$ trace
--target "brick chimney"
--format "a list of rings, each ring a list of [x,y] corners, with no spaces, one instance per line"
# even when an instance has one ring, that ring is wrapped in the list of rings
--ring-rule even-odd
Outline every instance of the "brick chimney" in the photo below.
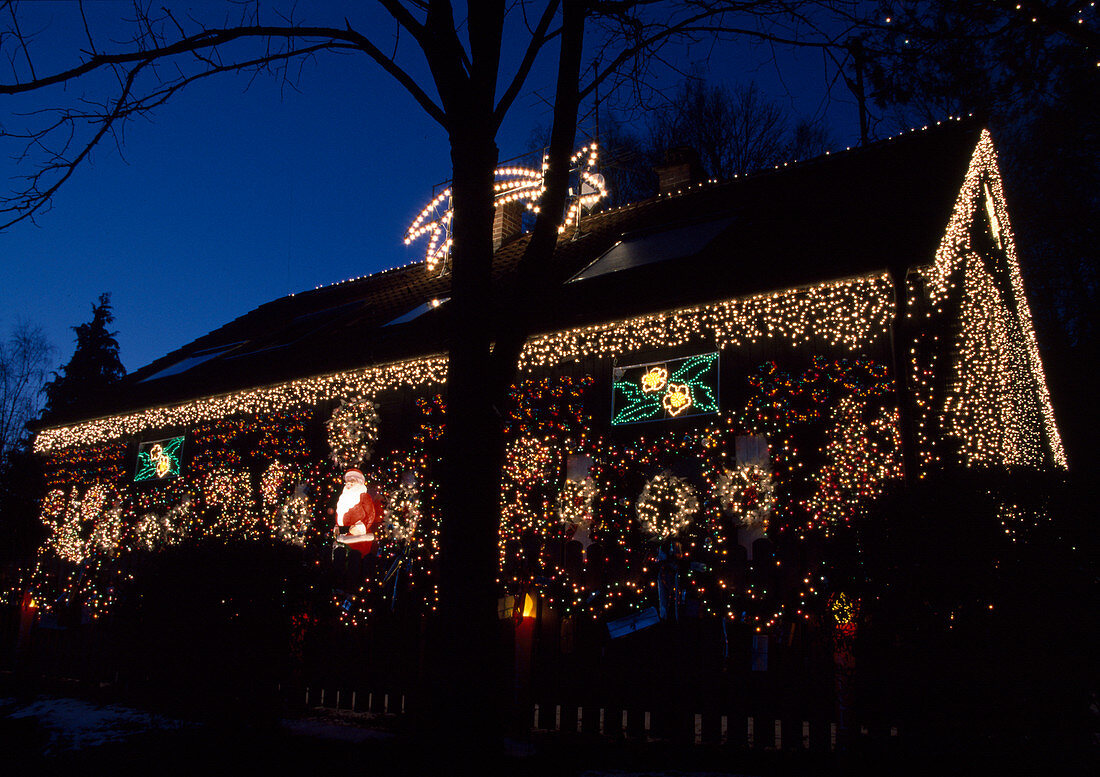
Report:
[[[493,251],[499,249],[502,245],[521,233],[523,212],[525,208],[524,201],[515,200],[497,205],[495,209],[493,225]]]
[[[654,168],[659,180],[659,194],[665,194],[674,192],[703,181],[705,176],[698,153],[691,146],[680,146],[667,150],[665,163]]]

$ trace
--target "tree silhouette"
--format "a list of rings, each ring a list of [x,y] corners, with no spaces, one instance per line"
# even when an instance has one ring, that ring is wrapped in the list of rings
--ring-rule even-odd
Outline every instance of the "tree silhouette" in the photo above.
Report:
[[[86,411],[112,385],[127,374],[119,359],[116,333],[108,329],[114,318],[108,293],[104,293],[93,306],[91,320],[73,327],[76,337],[76,347],[70,360],[45,386],[46,403],[42,413],[42,421],[49,422],[64,419],[75,410]]]

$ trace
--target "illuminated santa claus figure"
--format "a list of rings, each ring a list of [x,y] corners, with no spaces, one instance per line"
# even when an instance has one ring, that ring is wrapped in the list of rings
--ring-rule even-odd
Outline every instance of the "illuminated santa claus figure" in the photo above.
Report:
[[[363,473],[357,469],[350,469],[345,475],[345,484],[337,503],[336,512],[337,525],[333,528],[336,541],[350,549],[358,551],[364,557],[372,551],[376,538],[374,532],[381,525],[383,518],[383,507],[373,498],[366,487]]]

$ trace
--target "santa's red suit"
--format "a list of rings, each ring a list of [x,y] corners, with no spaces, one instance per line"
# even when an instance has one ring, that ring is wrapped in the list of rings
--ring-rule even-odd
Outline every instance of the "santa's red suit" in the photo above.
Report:
[[[337,504],[337,541],[365,556],[372,551],[376,538],[374,532],[383,522],[383,507],[371,496],[366,487],[364,477],[360,471],[352,469],[345,476],[345,485]]]

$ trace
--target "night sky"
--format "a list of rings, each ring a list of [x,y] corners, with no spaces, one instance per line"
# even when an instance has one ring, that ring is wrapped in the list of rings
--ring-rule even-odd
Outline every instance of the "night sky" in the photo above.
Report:
[[[128,125],[121,153],[108,141],[62,188],[49,211],[0,233],[0,335],[22,320],[42,326],[63,364],[73,352],[72,326],[90,318],[91,305],[102,292],[111,291],[123,364],[130,372],[274,298],[401,265],[422,257],[423,245],[403,246],[403,231],[450,173],[446,135],[389,76],[362,55],[329,55],[304,66],[296,90],[262,75],[246,89],[248,79],[228,74],[190,87],[156,112],[151,121],[139,119]],[[699,67],[708,55],[707,80],[731,85],[752,80],[795,115],[824,114],[839,147],[856,142],[856,107],[840,85],[826,100],[827,78],[818,55],[784,56],[779,67],[767,61],[772,52],[758,47],[678,50],[680,67]],[[75,62],[83,31],[75,2],[41,2],[20,6],[28,14],[32,57],[39,76]],[[555,60],[552,50],[543,57],[497,138],[502,161],[529,151],[532,128],[549,123],[550,115],[540,94],[549,94]],[[311,24],[343,25],[345,15],[360,30],[384,29],[378,40],[388,40],[391,27],[348,3],[304,3],[298,15]],[[81,86],[70,84],[24,98],[0,97],[0,125],[11,133],[23,125],[18,112],[72,103]],[[105,1],[85,5],[97,41],[123,37],[125,27],[110,20],[126,14],[129,3]],[[2,146],[5,180],[30,172],[9,159],[15,148],[7,138]],[[671,93],[679,76],[667,72],[658,83]],[[11,82],[11,67],[4,60],[2,81]]]

